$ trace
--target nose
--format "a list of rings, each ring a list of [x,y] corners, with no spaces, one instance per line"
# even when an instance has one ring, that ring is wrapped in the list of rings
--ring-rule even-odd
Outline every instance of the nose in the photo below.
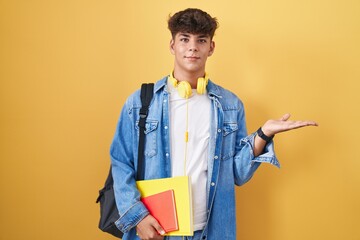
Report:
[[[198,48],[196,40],[191,40],[189,46],[189,51],[193,52],[197,52],[198,50]]]

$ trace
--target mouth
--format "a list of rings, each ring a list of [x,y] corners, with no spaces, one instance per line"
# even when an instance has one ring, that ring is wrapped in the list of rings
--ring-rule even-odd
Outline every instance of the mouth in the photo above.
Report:
[[[200,59],[200,57],[194,56],[186,56],[183,58],[189,59],[187,60],[194,61]]]

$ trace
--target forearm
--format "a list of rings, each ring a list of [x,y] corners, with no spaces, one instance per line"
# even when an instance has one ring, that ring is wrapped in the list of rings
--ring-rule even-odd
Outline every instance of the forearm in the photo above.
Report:
[[[266,145],[266,141],[261,138],[257,135],[256,134],[254,141],[253,152],[255,157],[256,157],[262,154]]]

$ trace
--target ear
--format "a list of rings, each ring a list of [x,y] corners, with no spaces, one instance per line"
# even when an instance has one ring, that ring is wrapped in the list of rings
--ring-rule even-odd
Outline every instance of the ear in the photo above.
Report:
[[[211,41],[210,45],[210,49],[208,55],[209,56],[210,56],[214,53],[215,47],[215,42],[213,41]]]
[[[170,50],[171,54],[175,55],[174,47],[174,43],[175,43],[174,39],[172,38],[170,42],[170,46],[169,44],[170,48]]]

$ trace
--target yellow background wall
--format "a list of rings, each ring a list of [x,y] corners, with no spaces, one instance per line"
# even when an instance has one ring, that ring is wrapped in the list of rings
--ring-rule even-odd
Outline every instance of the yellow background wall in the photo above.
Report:
[[[207,70],[214,81],[230,89],[242,98],[246,107],[249,132],[255,131],[266,119],[279,117],[289,111],[295,119],[311,119],[319,122],[320,127],[298,130],[276,136],[276,150],[282,165],[282,170],[269,166],[263,166],[249,184],[237,189],[238,240],[301,240],[305,239],[360,240],[360,161],[358,152],[360,132],[359,94],[360,68],[360,2],[356,0],[313,1],[257,0],[248,1],[224,0],[177,1],[173,0],[132,1],[66,0],[59,1],[39,0],[0,0],[0,184],[1,188],[0,207],[0,240],[32,239],[36,240],[93,239],[114,239],[97,229],[99,210],[95,200],[107,174],[109,163],[108,153],[120,109],[126,98],[143,82],[156,81],[171,70],[173,59],[168,49],[170,37],[166,24],[168,14],[190,7],[202,8],[219,19],[220,27],[215,38],[216,52],[209,60]]]

